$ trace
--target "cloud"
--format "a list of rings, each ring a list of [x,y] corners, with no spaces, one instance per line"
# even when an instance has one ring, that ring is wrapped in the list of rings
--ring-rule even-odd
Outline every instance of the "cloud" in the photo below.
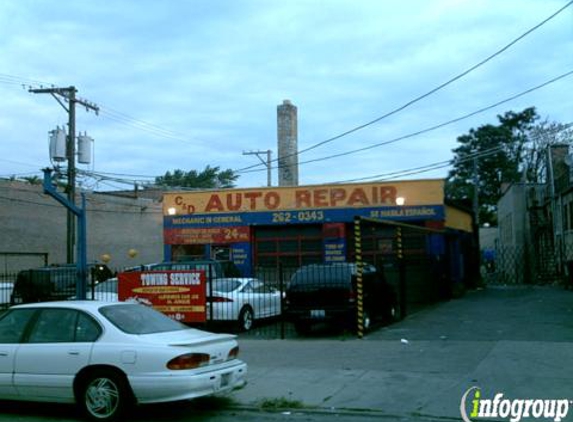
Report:
[[[235,169],[258,163],[254,157],[242,156],[242,150],[276,149],[276,105],[289,98],[299,107],[299,148],[305,148],[381,116],[465,70],[564,5],[562,1],[532,2],[456,1],[308,1],[270,2],[261,0],[170,2],[120,0],[109,4],[25,0],[0,4],[0,74],[15,76],[18,81],[31,79],[63,86],[76,85],[80,96],[103,106],[99,117],[78,108],[78,130],[87,130],[96,140],[96,171],[160,175],[175,168],[202,169],[208,164]],[[419,130],[494,103],[570,69],[571,33],[570,12],[566,12],[467,77],[397,114],[356,133],[300,156],[301,161],[365,146]],[[300,166],[301,181],[319,183],[414,167],[449,158],[457,136],[474,127],[496,120],[494,115],[535,105],[540,114],[564,122],[571,117],[570,81],[563,81],[519,101],[436,132],[351,156]],[[47,164],[47,131],[66,122],[66,114],[51,96],[32,95],[0,77],[0,135],[0,157],[29,164],[25,167],[2,161],[0,175]],[[266,184],[266,172],[242,175],[241,186]]]

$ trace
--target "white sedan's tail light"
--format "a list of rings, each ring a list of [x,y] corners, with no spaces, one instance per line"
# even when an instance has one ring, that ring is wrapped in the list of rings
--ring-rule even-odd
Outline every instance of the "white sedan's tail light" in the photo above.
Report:
[[[207,299],[207,302],[216,303],[226,303],[233,302],[233,300],[229,298],[225,297],[216,296],[212,297],[208,297]]]
[[[236,359],[238,357],[239,351],[239,346],[237,346],[235,347],[229,351],[229,353],[227,359],[228,360]]]
[[[210,355],[202,353],[188,353],[174,358],[167,363],[167,368],[173,370],[183,370],[192,369],[207,365],[210,360]]]

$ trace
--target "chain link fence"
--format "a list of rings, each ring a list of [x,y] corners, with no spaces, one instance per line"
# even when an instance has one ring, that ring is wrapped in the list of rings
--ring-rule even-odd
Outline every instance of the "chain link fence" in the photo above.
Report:
[[[564,245],[559,248],[550,247],[544,248],[538,248],[534,245],[516,247],[498,247],[494,250],[485,251],[481,253],[480,273],[483,284],[490,285],[558,285],[571,288],[573,284],[573,245]]]

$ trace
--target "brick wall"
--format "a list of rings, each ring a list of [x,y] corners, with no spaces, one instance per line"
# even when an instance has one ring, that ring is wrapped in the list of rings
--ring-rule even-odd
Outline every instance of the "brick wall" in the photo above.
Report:
[[[88,236],[87,253],[88,261],[99,260],[103,254],[109,254],[112,258],[108,265],[112,268],[119,268],[146,263],[162,261],[163,255],[162,220],[161,202],[148,199],[133,199],[89,192],[86,196],[87,204],[87,226]],[[52,198],[42,193],[41,186],[14,181],[0,180],[0,252],[49,252],[49,263],[63,263],[66,259],[66,209]],[[18,263],[18,258],[6,258],[0,264],[3,270],[13,271],[22,265],[28,266],[29,264]],[[137,254],[133,259],[127,254],[130,249],[137,249]]]

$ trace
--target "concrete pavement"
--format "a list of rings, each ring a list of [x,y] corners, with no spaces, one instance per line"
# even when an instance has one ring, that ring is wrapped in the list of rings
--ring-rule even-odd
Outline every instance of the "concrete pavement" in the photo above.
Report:
[[[368,334],[364,339],[346,338],[327,339],[310,337],[293,340],[257,340],[241,339],[242,357],[249,365],[249,384],[242,390],[232,393],[235,399],[246,406],[259,405],[264,401],[280,399],[309,408],[340,410],[370,411],[380,415],[415,416],[460,419],[460,404],[463,394],[473,386],[480,386],[483,398],[492,398],[497,393],[503,393],[506,399],[573,399],[573,292],[551,287],[490,287],[482,290],[468,292],[464,297],[425,309],[400,322]],[[573,420],[573,403],[571,409],[566,420]]]

